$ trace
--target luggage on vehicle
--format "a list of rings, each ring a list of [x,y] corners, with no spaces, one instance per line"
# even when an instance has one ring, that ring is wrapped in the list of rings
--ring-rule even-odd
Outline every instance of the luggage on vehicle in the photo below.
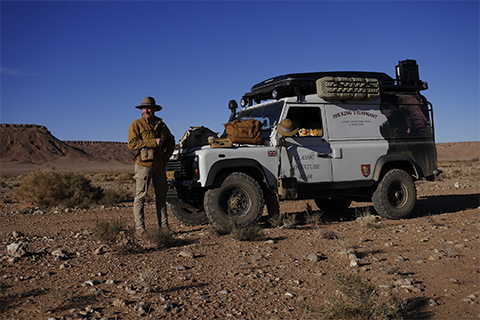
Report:
[[[232,121],[225,124],[224,123],[226,136],[229,137],[233,143],[248,144],[253,144],[258,145],[265,144],[265,140],[263,136],[262,126],[261,122],[252,118],[253,119],[243,120],[244,121],[238,120]]]

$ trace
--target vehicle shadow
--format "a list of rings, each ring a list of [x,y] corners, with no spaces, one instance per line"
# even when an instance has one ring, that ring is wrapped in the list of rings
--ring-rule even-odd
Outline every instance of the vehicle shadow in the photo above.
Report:
[[[460,195],[444,195],[424,197],[419,198],[413,211],[410,218],[420,217],[432,215],[436,215],[445,213],[458,212],[464,210],[472,209],[476,209],[480,207],[480,194],[464,194]]]

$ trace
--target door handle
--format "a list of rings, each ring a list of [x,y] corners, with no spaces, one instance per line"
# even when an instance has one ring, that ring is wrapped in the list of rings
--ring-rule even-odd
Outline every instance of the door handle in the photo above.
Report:
[[[330,155],[326,153],[323,153],[319,152],[318,154],[317,152],[317,157],[322,158],[326,158],[330,157]]]

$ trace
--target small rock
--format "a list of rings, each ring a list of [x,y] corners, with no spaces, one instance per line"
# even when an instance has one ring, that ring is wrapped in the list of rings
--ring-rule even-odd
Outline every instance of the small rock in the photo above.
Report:
[[[21,232],[17,231],[13,231],[12,234],[13,237],[16,238],[22,237],[25,235]]]
[[[226,295],[230,293],[230,291],[226,289],[225,289],[218,291],[217,294],[220,295]]]
[[[438,302],[433,299],[430,299],[428,302],[429,305],[432,306],[437,306],[439,305]]]
[[[17,243],[12,243],[9,245],[7,245],[7,254],[13,257],[15,257],[19,258],[26,255],[28,251],[28,247],[26,243],[24,242],[19,242]]]
[[[63,260],[68,258],[68,253],[65,251],[61,249],[58,249],[51,252],[51,254],[57,258]]]
[[[113,302],[113,306],[118,307],[124,307],[126,306],[126,302],[122,299],[120,299],[116,298]]]
[[[186,267],[182,265],[178,266],[172,266],[172,268],[178,271],[183,271],[187,270],[187,267]]]
[[[320,261],[320,256],[316,255],[318,254],[312,253],[308,255],[307,258],[308,261],[316,262]]]
[[[91,286],[92,286],[98,285],[104,282],[101,280],[96,279],[94,280],[89,280],[85,281],[85,284]]]
[[[101,245],[101,246],[97,248],[94,252],[95,255],[99,255],[103,254],[108,251],[108,247],[104,245]]]
[[[178,255],[180,257],[193,258],[195,257],[193,253],[189,251],[180,251]]]
[[[400,255],[395,255],[394,260],[399,262],[408,261],[408,258],[405,257]]]

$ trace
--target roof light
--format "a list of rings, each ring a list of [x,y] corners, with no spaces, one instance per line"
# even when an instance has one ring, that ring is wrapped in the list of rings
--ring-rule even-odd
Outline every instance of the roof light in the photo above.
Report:
[[[276,89],[275,88],[272,92],[272,95],[273,99],[277,99],[278,95],[278,93]]]

